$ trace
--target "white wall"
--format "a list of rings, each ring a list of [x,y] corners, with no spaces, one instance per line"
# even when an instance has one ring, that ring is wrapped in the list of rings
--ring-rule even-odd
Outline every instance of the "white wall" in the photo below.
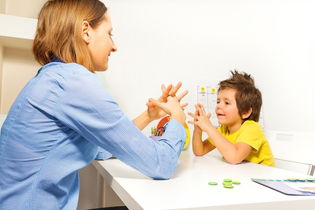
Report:
[[[3,60],[2,65],[3,71],[1,77],[2,78],[1,85],[2,86],[0,90],[1,95],[4,100],[0,101],[0,109],[1,113],[8,113],[11,106],[18,94],[29,80],[35,76],[40,66],[38,63],[36,63],[32,53],[30,50],[13,48],[3,48]]]
[[[190,89],[190,95],[184,99],[191,104],[186,111],[193,111],[193,106],[196,101],[196,85],[201,84],[215,85],[221,80],[227,78],[230,70],[236,69],[250,73],[254,76],[257,85],[263,93],[264,109],[264,123],[266,129],[290,131],[315,131],[315,123],[311,120],[315,118],[315,83],[313,79],[315,63],[315,1],[310,0],[143,0],[108,0],[104,2],[109,9],[113,24],[113,37],[119,50],[111,55],[109,70],[101,76],[105,84],[120,104],[123,110],[132,118],[144,110],[147,97],[158,97],[160,93],[159,87],[163,83],[182,81],[185,88]]]
[[[47,0],[22,0],[24,1],[18,0],[0,0],[3,5],[5,13],[9,15],[14,15],[32,18],[37,18],[38,14],[40,10],[43,5]]]

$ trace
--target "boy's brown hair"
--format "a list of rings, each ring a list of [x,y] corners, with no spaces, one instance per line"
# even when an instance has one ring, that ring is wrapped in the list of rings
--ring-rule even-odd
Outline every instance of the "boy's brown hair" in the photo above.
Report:
[[[228,79],[220,82],[218,91],[223,90],[228,88],[235,89],[236,91],[235,97],[237,106],[239,113],[240,117],[241,116],[246,113],[252,108],[252,112],[248,118],[242,120],[244,121],[248,120],[252,120],[258,122],[259,120],[260,112],[262,104],[262,97],[261,93],[255,86],[254,79],[250,76],[252,75],[242,72],[244,73],[239,73],[238,71],[234,70],[235,71],[231,71],[232,76]]]
[[[50,62],[55,58],[59,59],[66,63],[72,63],[72,62],[80,64],[84,66],[88,69],[93,72],[92,60],[87,47],[81,36],[82,22],[87,21],[93,29],[98,26],[98,25],[103,19],[107,9],[103,3],[98,0],[49,0],[43,6],[39,14],[35,38],[33,44],[33,53],[37,61],[42,65],[44,65]]]

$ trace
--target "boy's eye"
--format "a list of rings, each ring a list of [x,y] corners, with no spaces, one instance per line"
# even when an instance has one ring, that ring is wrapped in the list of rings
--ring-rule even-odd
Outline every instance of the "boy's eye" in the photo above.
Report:
[[[225,102],[226,105],[231,104],[229,102]]]
[[[113,35],[110,31],[108,34],[111,40],[112,40],[112,37]]]

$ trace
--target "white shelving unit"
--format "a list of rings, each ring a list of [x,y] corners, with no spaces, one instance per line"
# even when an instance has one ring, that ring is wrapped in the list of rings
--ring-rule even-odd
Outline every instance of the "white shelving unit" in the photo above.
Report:
[[[0,23],[1,27],[0,34],[0,114],[6,114],[17,95],[24,86],[28,80],[32,77],[39,67],[33,58],[31,50],[37,23],[37,19],[5,14],[0,14]]]
[[[32,41],[34,39],[36,26],[37,24],[37,19],[22,17],[15,16],[3,14],[0,14],[0,23],[1,27],[0,34],[0,44],[4,47],[11,47],[16,48],[31,49]]]

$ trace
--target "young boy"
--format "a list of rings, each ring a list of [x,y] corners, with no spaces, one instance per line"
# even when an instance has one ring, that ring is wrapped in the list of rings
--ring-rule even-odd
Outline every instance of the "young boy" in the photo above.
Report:
[[[216,112],[220,127],[216,129],[209,119],[211,114],[206,114],[202,104],[195,105],[196,111],[188,114],[195,119],[189,123],[194,124],[193,141],[193,151],[196,156],[201,156],[211,151],[216,148],[222,154],[226,161],[232,164],[237,164],[246,161],[269,166],[274,166],[274,159],[268,142],[263,133],[262,129],[258,123],[260,111],[262,103],[262,97],[260,92],[255,86],[253,78],[249,74],[232,71],[232,76],[228,79],[220,82],[219,87],[217,101]],[[206,140],[202,141],[202,134],[203,130],[209,136]]]

